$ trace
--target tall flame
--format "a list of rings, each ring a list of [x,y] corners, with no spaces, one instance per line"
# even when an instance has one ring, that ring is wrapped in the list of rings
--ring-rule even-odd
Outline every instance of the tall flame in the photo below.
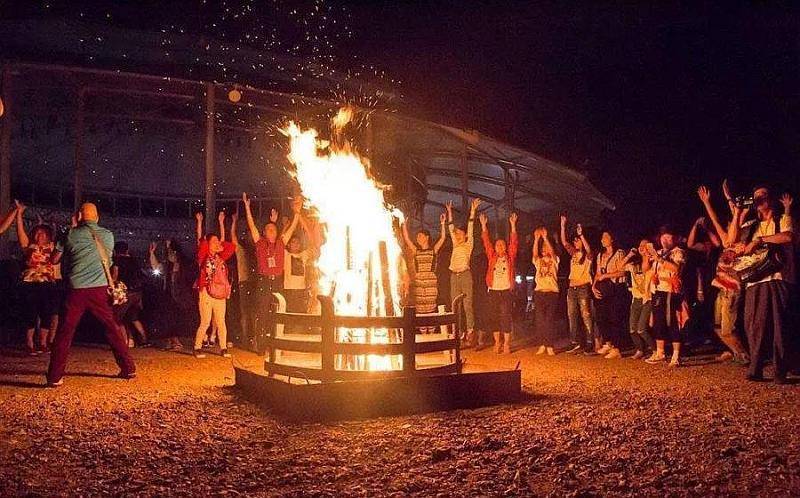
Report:
[[[402,255],[393,225],[394,219],[403,215],[386,203],[383,190],[369,174],[368,163],[346,145],[337,145],[319,139],[315,129],[302,129],[292,121],[284,131],[290,142],[289,160],[296,168],[296,178],[307,204],[318,212],[319,219],[326,232],[317,263],[320,294],[332,295],[336,313],[341,315],[376,316],[396,315],[400,313],[399,278],[398,263]],[[337,340],[344,342],[383,343],[390,342],[389,332],[385,329],[365,330],[342,329],[337,332]],[[370,354],[363,367],[372,370],[396,369],[398,361]],[[342,110],[332,121],[335,133],[345,126],[352,116],[352,111]],[[382,267],[381,248],[385,243],[385,254]]]

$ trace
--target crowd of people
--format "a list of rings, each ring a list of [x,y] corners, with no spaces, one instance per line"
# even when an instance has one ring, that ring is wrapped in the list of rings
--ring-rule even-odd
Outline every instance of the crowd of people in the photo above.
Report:
[[[422,228],[411,237],[407,223],[399,227],[409,278],[403,293],[404,304],[415,305],[418,313],[433,313],[442,302],[440,279],[447,275],[450,297],[463,296],[464,348],[493,348],[497,354],[510,354],[514,334],[530,335],[536,341],[536,355],[576,354],[599,355],[608,360],[627,358],[678,368],[686,357],[687,338],[702,328],[714,329],[722,350],[717,359],[746,366],[749,380],[763,380],[765,364],[773,362],[775,382],[785,382],[787,374],[797,368],[795,260],[797,243],[793,230],[792,199],[788,194],[776,200],[767,188],[756,188],[750,196],[734,198],[725,184],[723,190],[729,209],[726,217],[715,212],[708,188],[697,189],[705,215],[694,223],[685,240],[673,227],[662,226],[655,238],[644,237],[629,251],[623,250],[611,231],[603,231],[595,250],[580,222],[571,230],[567,216],[561,216],[556,233],[542,225],[533,229],[525,249],[521,250],[517,214],[510,213],[505,237],[493,237],[479,199],[472,201],[462,225],[457,223],[450,202],[441,216],[438,239]],[[250,241],[239,237],[237,208],[226,231],[227,214],[219,212],[218,231],[204,232],[204,215],[196,214],[196,248],[189,252],[176,240],[150,244],[147,269],[123,240],[115,243],[113,233],[99,226],[97,207],[85,203],[60,237],[52,227],[40,222],[27,231],[23,217],[26,207],[18,202],[0,221],[0,233],[15,224],[24,266],[20,276],[26,349],[32,355],[51,352],[47,382],[54,387],[62,382],[69,349],[80,318],[87,310],[99,320],[124,378],[135,377],[135,366],[127,349],[134,344],[149,346],[154,334],[166,349],[184,349],[181,339],[193,331],[189,344],[195,357],[203,359],[212,344],[222,357],[229,357],[228,300],[237,295],[241,346],[263,352],[270,329],[270,314],[279,304],[273,293],[283,295],[287,312],[315,312],[317,294],[314,261],[324,237],[319,222],[304,210],[299,196],[293,202],[291,220],[271,209],[268,222],[259,230],[247,194],[241,197]],[[515,318],[515,300],[523,258],[529,259],[534,271],[532,331]],[[141,316],[154,277],[158,293],[149,321]],[[475,218],[479,221],[483,255],[474,254]],[[437,268],[440,254],[450,249],[448,269]]]
[[[569,237],[569,218],[561,216],[557,235],[541,225],[533,230],[529,255],[534,271],[532,336],[537,346],[536,355],[576,354],[597,355],[610,360],[625,358],[676,367],[683,365],[687,345],[705,329],[714,331],[722,351],[715,359],[747,367],[747,379],[763,381],[765,364],[774,364],[774,381],[783,384],[788,373],[798,369],[797,299],[795,265],[798,238],[793,235],[792,196],[785,194],[777,200],[766,186],[757,188],[749,195],[734,198],[725,182],[722,188],[729,211],[726,221],[714,210],[709,189],[701,186],[697,193],[706,215],[697,219],[684,239],[673,226],[662,226],[654,237],[644,237],[629,252],[621,249],[612,231],[603,231],[595,251],[579,222]],[[430,233],[421,229],[413,242],[404,226],[406,245],[416,273],[413,296],[427,311],[436,301],[436,257],[448,231],[453,241],[449,267],[452,297],[463,293],[466,329],[463,339],[464,347],[493,347],[498,354],[510,353],[512,333],[526,332],[512,318],[513,290],[519,285],[517,215],[511,213],[507,240],[492,241],[485,214],[479,215],[486,279],[473,288],[471,272],[481,258],[472,259],[473,227],[480,201],[474,201],[463,226],[455,226],[450,203],[441,219],[443,233],[432,248]],[[475,303],[480,296],[485,303],[481,324],[476,326]],[[559,323],[567,322],[569,347],[558,347],[565,342]],[[569,260],[563,280],[561,254]]]

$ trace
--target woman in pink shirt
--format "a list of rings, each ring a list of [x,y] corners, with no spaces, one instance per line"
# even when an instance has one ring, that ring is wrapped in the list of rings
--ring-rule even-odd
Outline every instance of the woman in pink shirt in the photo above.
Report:
[[[221,350],[220,354],[224,357],[230,357],[227,348],[227,331],[225,319],[227,300],[230,296],[230,283],[227,270],[226,261],[232,257],[236,248],[236,242],[231,243],[224,240],[224,212],[219,212],[220,236],[213,234],[202,235],[203,213],[196,213],[198,246],[197,257],[200,273],[197,283],[199,294],[198,301],[200,321],[195,337],[194,354],[195,358],[203,358],[202,345],[208,328],[211,324],[212,320],[217,330]]]

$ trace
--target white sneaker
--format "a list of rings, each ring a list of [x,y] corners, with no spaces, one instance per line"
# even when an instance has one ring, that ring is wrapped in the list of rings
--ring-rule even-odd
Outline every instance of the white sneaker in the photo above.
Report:
[[[551,356],[555,356],[556,354],[555,349],[551,347],[546,347],[547,355]]]
[[[649,358],[644,361],[649,364],[654,364],[662,362],[666,359],[663,353],[660,354],[656,352],[654,352]]]
[[[543,344],[542,346],[540,346],[535,354],[537,355],[541,355],[545,354],[546,350],[546,348]]]
[[[606,359],[618,359],[622,357],[620,352],[618,348],[611,348],[608,352],[604,357]]]
[[[681,362],[679,357],[673,356],[671,359],[671,360],[668,365],[670,367],[679,367],[681,366]]]
[[[723,362],[733,360],[734,358],[734,354],[729,351],[725,351],[717,357],[717,361]]]
[[[596,352],[600,355],[604,355],[608,354],[612,347],[610,344],[606,343]]]
[[[644,353],[640,350],[637,350],[630,358],[634,360],[638,360],[644,357]]]
[[[567,351],[565,352],[568,354],[576,354],[582,351],[582,346],[580,345],[576,345]]]

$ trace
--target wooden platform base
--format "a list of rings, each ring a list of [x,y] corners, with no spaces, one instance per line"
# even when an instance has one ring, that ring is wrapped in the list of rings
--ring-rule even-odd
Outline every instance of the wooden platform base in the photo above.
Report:
[[[521,395],[521,374],[520,370],[492,371],[473,370],[458,374],[453,374],[308,384],[269,378],[263,371],[236,367],[235,372],[235,386],[242,396],[252,401],[263,405],[279,415],[292,420],[310,421],[351,419],[410,414],[517,402]]]

